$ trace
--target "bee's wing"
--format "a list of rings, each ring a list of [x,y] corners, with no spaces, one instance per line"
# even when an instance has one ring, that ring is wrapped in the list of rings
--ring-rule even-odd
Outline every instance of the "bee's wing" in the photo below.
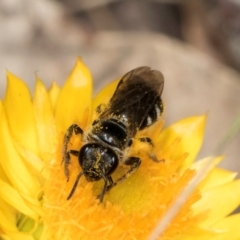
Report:
[[[128,120],[128,129],[130,138],[136,134],[137,129],[142,129],[142,125],[146,120],[150,111],[154,108],[154,105],[160,97],[163,91],[164,79],[162,73],[156,70],[152,70],[148,67],[139,67],[127,73],[120,81],[110,101],[108,106],[105,110],[99,117],[103,119],[109,118],[109,116],[119,116],[124,118]]]

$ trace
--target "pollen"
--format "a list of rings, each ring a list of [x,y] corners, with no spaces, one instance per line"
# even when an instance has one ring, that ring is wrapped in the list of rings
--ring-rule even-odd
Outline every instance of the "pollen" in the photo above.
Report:
[[[73,158],[72,163],[71,174],[69,182],[67,182],[62,170],[61,164],[61,152],[58,152],[58,161],[53,165],[49,167],[49,179],[45,185],[45,208],[46,214],[44,220],[46,233],[49,239],[58,239],[57,236],[61,236],[61,239],[96,239],[100,237],[103,239],[146,239],[158,221],[174,203],[184,188],[195,174],[195,170],[188,170],[183,173],[177,172],[181,164],[185,159],[187,155],[183,155],[180,159],[169,159],[170,152],[166,151],[156,155],[160,159],[165,159],[158,163],[154,162],[148,157],[142,155],[142,163],[138,171],[126,180],[115,187],[106,196],[103,203],[100,203],[97,197],[103,185],[103,180],[96,183],[89,182],[83,177],[80,182],[73,197],[67,201],[66,198],[71,189],[78,174],[81,170],[77,162],[77,159]],[[162,239],[171,239],[189,230],[193,231],[204,216],[201,214],[194,216],[190,206],[201,198],[199,191],[196,190],[189,198],[166,230]],[[125,171],[125,167],[120,167],[112,177],[116,179]],[[79,148],[76,143],[75,136],[72,140],[72,148]],[[60,226],[64,224],[64,228]]]
[[[128,151],[122,153],[123,157],[133,155],[142,160],[139,169],[125,180],[112,188],[104,197],[103,203],[99,201],[98,197],[102,190],[104,181],[90,182],[82,175],[74,193],[68,201],[67,199],[73,187],[77,177],[82,170],[79,163],[79,155],[71,156],[69,167],[69,181],[65,176],[63,163],[64,135],[71,124],[79,125],[84,132],[83,136],[73,133],[66,150],[79,151],[87,141],[91,140],[88,133],[91,132],[91,124],[99,117],[99,113],[95,112],[98,106],[105,106],[99,110],[104,111],[109,105],[110,100],[119,83],[119,79],[112,82],[104,88],[92,99],[92,79],[89,71],[79,58],[74,68],[61,89],[55,82],[48,91],[38,76],[33,99],[25,82],[8,72],[8,85],[4,100],[0,102],[0,201],[1,205],[0,218],[0,239],[54,240],[87,239],[131,239],[144,240],[149,238],[154,230],[181,199],[181,195],[200,171],[202,166],[209,165],[209,171],[205,173],[204,178],[182,204],[177,213],[172,219],[168,221],[161,234],[155,239],[164,240],[223,240],[227,239],[240,240],[239,224],[240,220],[240,214],[233,213],[240,203],[240,180],[235,179],[237,174],[217,167],[222,158],[217,157],[209,164],[209,158],[204,159],[194,162],[203,142],[206,116],[194,116],[183,119],[169,126],[164,127],[164,114],[151,126],[137,132],[133,139],[129,140]],[[112,176],[114,181],[120,178],[130,167],[123,163],[119,165]],[[153,142],[149,144],[140,139],[149,139]],[[130,122],[125,127],[133,126]]]

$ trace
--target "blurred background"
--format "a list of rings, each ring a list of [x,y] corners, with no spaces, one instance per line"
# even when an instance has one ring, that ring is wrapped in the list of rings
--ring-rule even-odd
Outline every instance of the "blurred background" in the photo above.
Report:
[[[33,92],[35,81],[35,72],[49,87],[54,79],[61,86],[76,62],[77,55],[81,57],[91,70],[95,83],[94,87],[95,93],[104,85],[136,67],[146,65],[162,71],[165,77],[165,87],[163,97],[166,108],[165,112],[166,126],[184,117],[208,113],[205,142],[198,158],[211,155],[240,111],[240,0],[95,0],[43,0],[39,1],[29,0],[0,0],[0,95],[3,99],[6,85],[6,69],[25,80]],[[240,136],[239,133],[228,149],[223,151],[227,155],[225,161],[220,165],[236,171],[240,171]]]

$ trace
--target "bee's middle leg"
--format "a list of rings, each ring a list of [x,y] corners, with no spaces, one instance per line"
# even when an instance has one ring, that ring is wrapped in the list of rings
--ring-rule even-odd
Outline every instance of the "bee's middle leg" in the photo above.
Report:
[[[106,192],[106,193],[113,187],[117,185],[125,180],[134,173],[138,169],[141,164],[141,159],[136,157],[129,157],[125,162],[125,164],[130,166],[130,169],[121,177],[114,182],[113,183],[112,185],[107,187]]]

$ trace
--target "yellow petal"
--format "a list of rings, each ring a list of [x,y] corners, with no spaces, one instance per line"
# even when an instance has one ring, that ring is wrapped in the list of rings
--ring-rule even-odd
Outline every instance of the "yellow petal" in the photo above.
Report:
[[[206,158],[199,160],[193,163],[190,167],[190,169],[192,169],[196,171],[201,179],[201,181],[205,179],[216,166],[217,165],[220,163],[223,158],[224,157],[206,157]]]
[[[56,111],[56,122],[58,131],[60,132],[64,131],[65,132],[68,127],[75,122],[80,122],[81,119],[87,108],[91,108],[92,92],[92,80],[90,72],[80,59],[78,59],[76,64],[70,75],[64,85],[57,102]]]
[[[4,170],[0,164],[0,179],[4,180],[4,181],[9,183],[9,180]],[[1,119],[1,115],[0,117]]]
[[[53,158],[58,141],[56,128],[55,127],[55,120],[53,114],[51,103],[49,98],[48,93],[44,85],[38,77],[37,79],[35,91],[33,102],[34,112],[34,113],[36,124],[40,153],[43,160],[48,161]]]
[[[0,239],[3,240],[12,240],[10,237],[4,234],[0,234]]]
[[[110,83],[106,86],[94,97],[93,102],[93,109],[95,109],[101,104],[108,104],[113,94],[114,93],[119,82],[119,79],[116,80]]]
[[[44,176],[43,171],[45,165],[42,159],[40,158],[39,158],[31,152],[30,152],[26,149],[16,144],[15,145],[15,146],[18,152],[23,159],[24,159],[29,172],[39,180],[37,181],[43,183]]]
[[[201,191],[205,191],[210,189],[227,183],[233,181],[237,174],[236,172],[226,171],[228,170],[218,168],[214,168],[209,174],[202,182],[200,185],[200,189]]]
[[[37,195],[35,199],[28,195],[22,193],[21,196],[24,200],[26,204],[30,209],[36,213],[38,217],[43,215],[41,199],[42,199],[43,194],[41,190],[39,190],[39,192],[35,195]]]
[[[184,234],[178,238],[176,239],[179,240],[212,240],[217,234],[216,232],[205,229],[198,229],[200,230],[192,233],[190,232],[185,235],[186,234]]]
[[[16,209],[11,206],[5,202],[1,197],[0,199],[0,229],[6,228],[12,231],[16,231],[17,230],[16,223],[17,213]]]
[[[34,220],[30,218],[27,218],[24,216],[18,220],[18,228],[21,232],[26,233],[27,233],[32,236],[33,236],[35,240],[36,240],[40,239],[43,228],[43,224],[38,222],[39,221],[34,221]]]
[[[193,209],[196,214],[198,214],[206,211],[208,215],[207,219],[203,221],[200,225],[202,227],[208,227],[220,220],[222,219],[229,214],[240,205],[240,180],[237,181],[231,182],[212,189],[205,191],[201,192],[202,197],[200,201],[196,202],[193,206]]]
[[[5,230],[6,234],[4,234],[0,235],[1,237],[0,239],[13,240],[35,240],[34,237],[29,235],[30,234],[25,234],[19,231],[11,231]]]
[[[172,159],[179,159],[185,152],[190,153],[186,159],[183,164],[183,168],[187,168],[195,159],[202,145],[204,133],[205,124],[206,120],[206,115],[203,116],[199,116],[186,118],[175,123],[166,128],[161,132],[157,141],[157,144],[160,144],[163,151],[173,144],[176,139],[180,139],[180,142],[176,146],[173,152]]]
[[[29,240],[33,240],[35,239],[27,234],[25,234],[20,232],[16,224],[18,224],[19,216],[16,210],[10,206],[0,198],[0,210],[1,208],[0,215],[0,239],[13,240],[20,240],[24,239]]]
[[[15,189],[11,186],[0,179],[0,195],[3,200],[4,200],[19,211],[20,212],[32,218],[37,219],[38,215],[30,208],[27,206],[24,200],[17,190]]]
[[[31,151],[35,154],[38,155],[39,152],[38,147],[36,129],[35,121],[33,112],[33,108],[30,95],[28,88],[24,82],[8,72],[7,75],[8,81],[6,93],[4,101],[4,104],[9,125],[10,127],[12,137],[13,136],[17,143],[23,146]]]
[[[49,96],[52,108],[55,113],[55,110],[58,99],[61,89],[60,88],[57,84],[58,83],[54,82],[53,83],[49,91]]]
[[[240,214],[234,214],[223,219],[212,226],[215,230],[221,233],[220,235],[213,238],[210,240],[239,240],[240,238],[240,233],[239,229],[240,225]]]
[[[36,179],[34,177],[29,171],[26,166],[22,158],[16,150],[11,136],[9,130],[6,117],[3,108],[2,102],[0,102],[0,117],[1,115],[0,122],[0,163],[12,185],[21,193],[25,193],[27,195],[34,197],[40,186]]]

